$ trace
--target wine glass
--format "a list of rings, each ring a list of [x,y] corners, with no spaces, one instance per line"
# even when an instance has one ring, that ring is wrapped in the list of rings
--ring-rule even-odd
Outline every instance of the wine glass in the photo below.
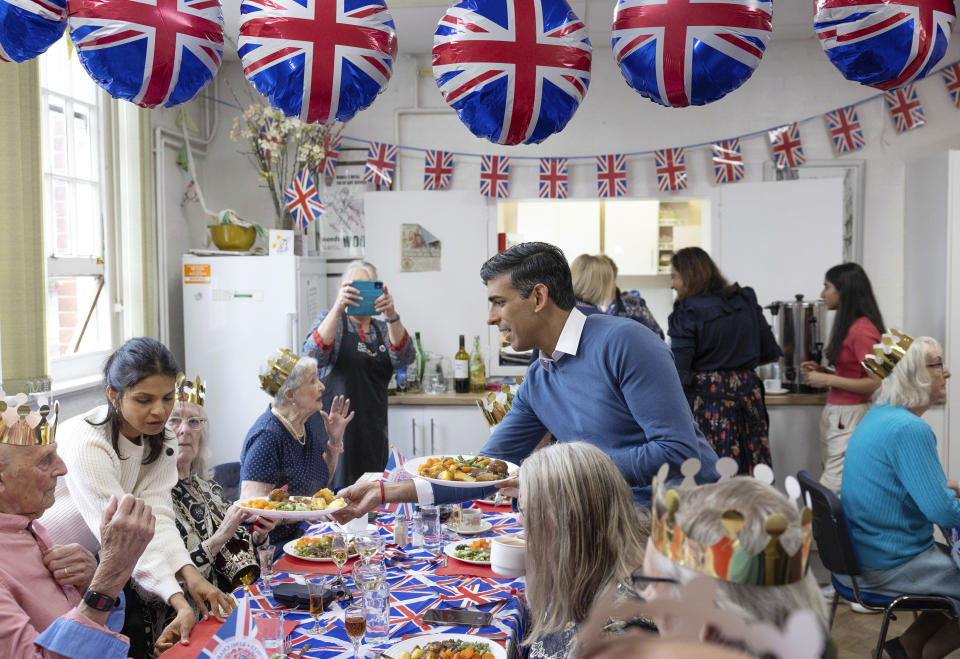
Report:
[[[319,625],[319,620],[324,611],[323,594],[327,584],[327,580],[322,577],[312,577],[306,579],[306,585],[309,597],[309,607],[310,615],[314,618],[315,623],[312,629],[307,633],[311,636],[316,637],[322,636],[322,631]]]
[[[380,552],[380,537],[379,530],[366,530],[355,534],[355,542],[359,553],[364,563],[368,563]]]
[[[359,653],[359,643],[364,634],[366,627],[366,613],[362,602],[353,602],[344,611],[344,622],[345,630],[353,645],[354,659],[358,659]]]
[[[331,556],[338,569],[337,577],[334,583],[341,589],[345,589],[345,583],[343,579],[342,572],[343,565],[347,562],[348,554],[347,538],[344,534],[339,532],[333,534],[331,540]]]

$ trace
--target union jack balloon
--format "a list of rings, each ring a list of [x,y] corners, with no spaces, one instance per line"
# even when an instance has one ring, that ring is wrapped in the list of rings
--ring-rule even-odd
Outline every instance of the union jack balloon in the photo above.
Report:
[[[192,99],[218,72],[223,56],[223,20],[220,0],[70,0],[68,25],[82,65],[91,77],[113,97],[129,101],[146,108],[176,106]]]
[[[675,107],[706,104],[718,100],[744,83],[758,66],[770,37],[772,26],[772,0],[618,0],[614,12],[612,43],[613,53],[628,84],[643,96],[664,106]]]
[[[0,0],[0,62],[22,62],[27,61],[43,53],[64,34],[67,16],[66,0]]]
[[[884,90],[902,87],[929,74],[945,55],[956,14],[953,0],[816,0],[814,27],[822,47],[835,67],[849,80]]]
[[[258,91],[287,116],[294,116],[311,123],[345,122],[370,105],[388,83],[397,51],[396,33],[392,17],[383,0],[242,0],[238,49],[245,75]]]
[[[589,86],[592,51],[585,26],[564,0],[463,0],[449,9],[440,21],[434,35],[433,72],[442,96],[457,112],[461,120],[473,134],[499,144],[538,143],[563,129],[573,116]]]

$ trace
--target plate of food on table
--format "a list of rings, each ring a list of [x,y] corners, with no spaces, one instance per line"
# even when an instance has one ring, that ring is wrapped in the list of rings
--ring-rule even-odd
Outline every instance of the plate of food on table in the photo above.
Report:
[[[467,563],[482,565],[490,565],[490,560],[491,540],[488,538],[479,538],[472,540],[458,541],[447,544],[444,549],[445,552],[448,556]]]
[[[292,557],[313,562],[333,562],[331,545],[334,533],[327,533],[315,536],[304,536],[286,543],[283,548],[285,553]],[[347,548],[348,558],[359,556],[359,551],[354,539],[350,538]]]
[[[428,634],[410,637],[394,645],[384,654],[392,659],[506,659],[506,650],[495,642],[480,636],[467,634]]]
[[[275,489],[265,497],[256,497],[237,501],[233,505],[239,508],[253,512],[261,516],[273,519],[311,520],[328,517],[336,510],[343,507],[345,503],[342,498],[337,498],[329,489],[325,488],[311,496],[292,496],[284,489]]]
[[[512,506],[512,497],[502,495],[498,498],[492,497],[474,500],[478,503],[481,503],[493,506],[501,506],[508,507]]]
[[[409,473],[435,484],[462,488],[495,487],[516,476],[520,468],[513,463],[484,456],[458,455],[459,456],[436,455],[420,457],[406,461],[403,465]]]

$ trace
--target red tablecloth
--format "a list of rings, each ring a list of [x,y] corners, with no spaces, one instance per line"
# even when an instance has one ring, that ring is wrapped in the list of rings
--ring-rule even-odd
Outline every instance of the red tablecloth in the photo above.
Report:
[[[488,578],[504,578],[494,573],[489,566],[472,564],[461,561],[455,558],[448,558],[446,567],[441,566],[436,568],[435,574],[441,576],[474,576]]]
[[[332,562],[320,562],[308,561],[293,557],[285,554],[280,560],[276,561],[274,568],[275,570],[285,572],[296,572],[310,574],[336,575],[338,573],[336,564]],[[345,575],[351,573],[353,566],[360,557],[354,557],[345,564],[342,571]]]

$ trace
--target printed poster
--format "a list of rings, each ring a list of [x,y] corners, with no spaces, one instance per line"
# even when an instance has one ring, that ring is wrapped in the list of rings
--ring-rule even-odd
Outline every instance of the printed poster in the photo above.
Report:
[[[328,258],[360,258],[364,255],[365,239],[363,196],[369,185],[363,181],[364,164],[344,163],[342,155],[336,171],[336,175],[331,184],[324,184],[321,196],[326,210],[318,221],[321,233],[320,244],[321,253]]]
[[[400,262],[402,272],[441,271],[441,241],[419,224],[401,224],[401,257]]]

